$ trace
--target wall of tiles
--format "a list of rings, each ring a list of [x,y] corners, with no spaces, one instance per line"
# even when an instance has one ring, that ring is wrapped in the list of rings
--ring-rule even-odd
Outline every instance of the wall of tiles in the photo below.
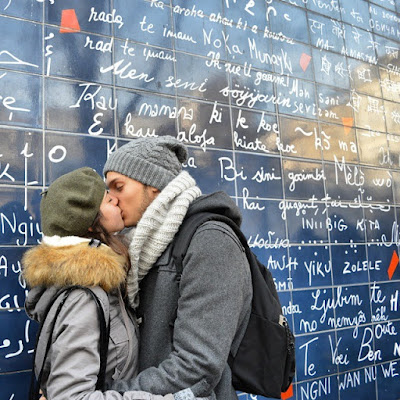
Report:
[[[303,400],[400,399],[400,277],[399,256],[400,234],[400,0],[104,0],[0,0],[0,372],[1,400],[25,400],[29,383],[36,326],[26,318],[23,308],[26,286],[19,276],[23,251],[41,241],[39,206],[41,190],[57,177],[80,166],[94,167],[100,174],[107,156],[119,146],[135,138],[171,134],[189,146],[190,158],[185,166],[205,193],[223,189],[236,201],[244,216],[243,229],[252,248],[274,275],[283,308],[296,337],[297,374],[293,386],[281,398]],[[242,400],[258,398],[240,392]]]

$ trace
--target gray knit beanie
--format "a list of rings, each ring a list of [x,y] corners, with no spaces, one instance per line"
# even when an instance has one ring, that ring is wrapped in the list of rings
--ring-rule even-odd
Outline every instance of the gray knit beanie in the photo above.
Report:
[[[160,136],[162,137],[141,138],[133,140],[112,153],[106,162],[103,171],[105,177],[109,171],[113,171],[124,175],[132,179],[142,183],[156,188],[162,191],[182,170],[182,163],[187,160],[187,149],[180,141],[170,136]]]
[[[105,183],[99,174],[91,168],[87,167],[83,167],[61,176],[58,178],[43,192],[40,206],[42,231],[45,236],[50,236],[57,235],[61,237],[70,236],[84,236],[92,225],[99,211],[106,189]]]

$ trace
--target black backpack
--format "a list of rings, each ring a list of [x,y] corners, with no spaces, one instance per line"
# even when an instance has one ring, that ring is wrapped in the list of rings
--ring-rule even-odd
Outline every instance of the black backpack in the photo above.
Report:
[[[172,253],[176,268],[178,277],[182,275],[184,258],[193,235],[199,226],[208,221],[221,221],[230,226],[240,240],[245,250],[250,266],[252,278],[253,294],[250,319],[246,330],[236,355],[230,354],[228,362],[232,371],[232,381],[235,389],[249,393],[280,399],[281,393],[288,389],[293,379],[295,372],[295,358],[294,337],[289,327],[286,319],[282,314],[282,309],[271,273],[264,265],[260,263],[249,247],[246,239],[239,226],[226,216],[207,212],[192,215],[184,220],[179,231],[174,239]]]

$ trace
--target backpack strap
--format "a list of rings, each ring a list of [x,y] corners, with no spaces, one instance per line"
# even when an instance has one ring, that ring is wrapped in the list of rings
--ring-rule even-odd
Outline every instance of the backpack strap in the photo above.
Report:
[[[258,315],[266,315],[273,320],[279,321],[281,312],[277,311],[281,309],[279,297],[275,286],[271,272],[260,263],[255,255],[250,248],[246,238],[238,225],[231,219],[227,216],[210,212],[201,212],[188,217],[183,222],[180,229],[174,239],[173,243],[172,256],[174,260],[177,272],[177,280],[179,283],[183,270],[183,261],[193,235],[202,224],[209,221],[217,221],[225,223],[232,229],[244,248],[250,268],[252,280],[253,292],[252,307]],[[253,293],[265,293],[263,287],[266,282],[270,290],[265,294],[276,307],[266,308],[266,302],[258,296]]]
[[[193,236],[199,227],[206,222],[211,221],[218,221],[223,222],[230,226],[238,236],[245,248],[248,247],[247,242],[240,230],[239,226],[226,216],[210,212],[201,212],[184,219],[184,220],[173,242],[172,255],[176,267],[177,275],[177,280],[179,281],[183,271],[183,261]],[[237,232],[240,232],[244,239],[244,244]]]
[[[91,295],[95,302],[99,319],[100,331],[99,351],[100,357],[100,366],[97,383],[96,384],[96,390],[105,391],[105,376],[107,360],[108,347],[110,328],[110,320],[107,325],[102,303],[94,292],[89,287],[71,286],[60,290],[45,311],[43,320],[40,324],[36,338],[35,351],[39,342],[40,336],[42,330],[50,310],[54,303],[59,297],[63,296],[56,310],[51,326],[50,333],[46,346],[41,368],[36,383],[35,380],[35,372],[36,350],[33,358],[33,362],[30,386],[29,395],[29,400],[37,400],[39,397],[40,386],[44,369],[45,362],[52,343],[52,337],[55,325],[60,312],[66,300],[71,292],[76,289],[79,289],[83,290]]]

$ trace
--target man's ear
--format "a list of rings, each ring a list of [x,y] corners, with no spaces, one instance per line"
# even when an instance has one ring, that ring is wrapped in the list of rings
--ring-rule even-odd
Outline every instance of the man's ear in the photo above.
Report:
[[[160,190],[154,187],[150,186],[148,186],[148,188],[150,192],[151,197],[153,200],[157,197],[160,192]]]

